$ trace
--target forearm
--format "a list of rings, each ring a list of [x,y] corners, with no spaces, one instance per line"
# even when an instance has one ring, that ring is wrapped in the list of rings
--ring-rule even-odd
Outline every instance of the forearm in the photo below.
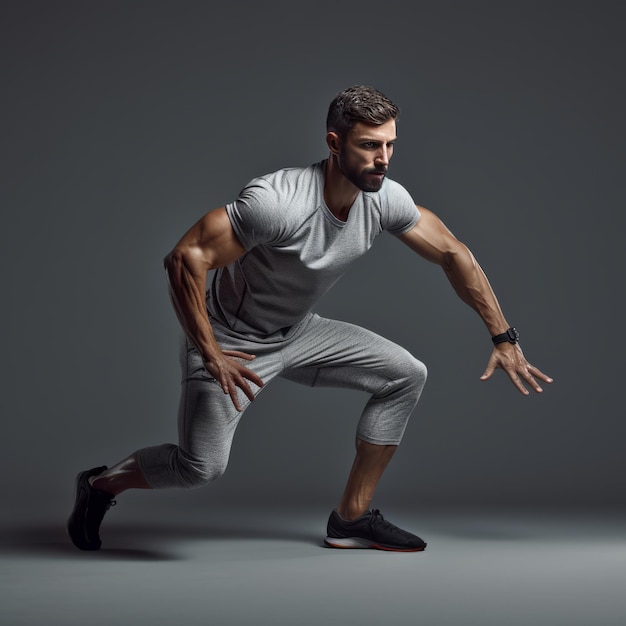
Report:
[[[187,255],[183,252],[174,250],[164,261],[170,296],[173,306],[179,321],[185,333],[194,344],[205,361],[210,361],[220,349],[215,339],[211,325],[207,314],[205,297],[207,270],[196,263]]]
[[[477,312],[487,327],[492,336],[503,332],[510,326],[506,320],[491,286],[484,272],[468,248],[459,242],[457,249],[446,255],[442,267],[455,291],[460,298]]]
[[[479,314],[492,336],[505,332],[509,327],[494,293],[485,274],[467,247],[456,239],[434,214],[420,206],[421,218],[411,230],[400,236],[401,240],[424,258],[441,266],[459,297]],[[495,346],[487,368],[481,378],[487,381],[498,367],[504,369],[520,392],[527,395],[528,391],[521,380],[526,381],[537,393],[542,391],[534,376],[550,384],[553,380],[527,362],[518,344],[505,342]]]

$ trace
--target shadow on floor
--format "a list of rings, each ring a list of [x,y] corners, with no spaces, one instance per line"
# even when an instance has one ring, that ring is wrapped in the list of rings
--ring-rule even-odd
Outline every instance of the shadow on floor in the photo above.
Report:
[[[3,528],[0,546],[0,554],[57,558],[84,558],[90,555],[99,559],[147,561],[164,561],[185,559],[186,557],[172,549],[179,545],[193,541],[220,542],[230,540],[276,541],[287,542],[323,547],[322,539],[319,534],[277,527],[255,526],[253,520],[248,527],[240,526],[208,525],[202,526],[177,523],[155,525],[151,523],[141,524],[110,524],[102,534],[107,544],[116,548],[103,547],[100,551],[80,551],[72,545],[62,525],[55,524],[23,525]]]

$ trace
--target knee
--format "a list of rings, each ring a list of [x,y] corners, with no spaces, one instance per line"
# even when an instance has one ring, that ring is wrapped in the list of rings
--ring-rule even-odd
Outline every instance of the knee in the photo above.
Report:
[[[425,385],[428,373],[425,364],[406,351],[400,365],[400,375],[397,377],[401,387],[415,392],[419,395]]]
[[[425,384],[427,379],[428,373],[426,365],[422,362],[414,357],[411,357],[411,364],[409,368],[409,377],[415,387],[416,385],[421,390]]]
[[[206,486],[221,477],[225,472],[227,465],[227,459],[203,459],[193,458],[179,449],[178,450],[176,465],[179,480],[182,487],[191,488]]]
[[[416,404],[420,397],[427,379],[427,369],[424,363],[417,359],[411,356],[406,366],[403,380],[403,384],[407,397],[411,398],[412,403]]]
[[[427,379],[427,369],[424,363],[413,357],[408,351],[404,351],[396,357],[393,370],[390,373],[390,377],[389,382],[374,396],[383,398],[398,397],[402,397],[416,404],[421,394]]]

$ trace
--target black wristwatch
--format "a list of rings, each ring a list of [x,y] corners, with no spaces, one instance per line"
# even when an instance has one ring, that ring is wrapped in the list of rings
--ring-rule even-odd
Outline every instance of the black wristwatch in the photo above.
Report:
[[[516,328],[510,327],[506,332],[493,336],[492,340],[495,346],[496,345],[504,342],[508,342],[513,344],[518,343],[519,339],[519,334]]]

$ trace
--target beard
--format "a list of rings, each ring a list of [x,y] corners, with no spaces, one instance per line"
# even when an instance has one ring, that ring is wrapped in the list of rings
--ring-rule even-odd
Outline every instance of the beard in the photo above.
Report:
[[[350,182],[362,191],[369,192],[377,192],[381,189],[387,171],[387,167],[377,167],[360,170],[352,166],[340,155],[337,161],[341,172]],[[381,176],[374,174],[383,174]]]

